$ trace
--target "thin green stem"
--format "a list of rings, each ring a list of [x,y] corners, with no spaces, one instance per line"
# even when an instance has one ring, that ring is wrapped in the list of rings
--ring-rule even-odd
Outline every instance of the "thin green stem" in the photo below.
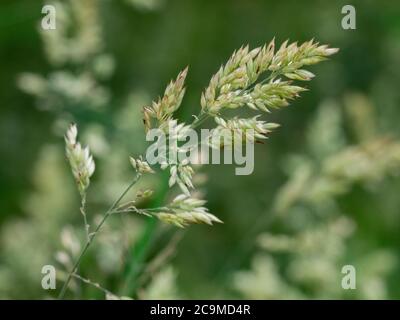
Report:
[[[89,279],[83,277],[76,273],[72,273],[72,277],[77,279],[98,289],[108,295],[109,295],[113,296],[118,297],[118,296],[114,294],[114,293],[103,287],[98,283],[94,282]]]
[[[88,240],[79,255],[74,265],[69,273],[65,282],[62,288],[58,297],[59,299],[63,299],[65,295],[68,285],[72,277],[72,274],[75,273],[78,268],[83,257],[88,249],[95,238],[97,234],[107,219],[113,212],[123,198],[127,193],[137,182],[141,176],[138,172],[134,179],[122,193],[114,202],[106,212],[94,231],[93,233],[89,234]]]
[[[205,114],[202,110],[199,115],[199,116],[196,117],[195,121],[192,122],[191,127],[192,129],[193,127],[193,129],[197,127],[205,121],[209,116],[210,115],[206,113]]]
[[[157,219],[147,219],[145,228],[133,247],[131,252],[131,256],[125,268],[124,277],[124,281],[121,283],[120,294],[129,296],[134,293],[137,285],[136,280],[137,275],[141,268],[153,243],[153,238],[158,226]],[[169,189],[168,184],[168,179],[169,173],[165,171],[161,171],[161,185],[152,203],[153,206],[158,207],[162,204]]]
[[[81,195],[81,204],[80,211],[83,217],[84,223],[84,228],[86,233],[86,237],[87,241],[89,241],[90,227],[90,225],[88,224],[86,212],[85,207],[86,209],[86,192],[83,192]]]

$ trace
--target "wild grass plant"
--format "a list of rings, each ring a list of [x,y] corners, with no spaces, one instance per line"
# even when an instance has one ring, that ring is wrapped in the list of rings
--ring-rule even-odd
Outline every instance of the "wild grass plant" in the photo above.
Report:
[[[69,0],[52,2],[57,9],[57,30],[40,29],[41,2],[11,3],[1,5],[3,80],[2,102],[11,108],[1,108],[2,157],[13,159],[12,166],[2,166],[3,196],[0,232],[0,298],[57,299],[64,284],[65,298],[98,299],[260,298],[265,299],[310,298],[392,298],[398,296],[398,176],[399,160],[398,125],[398,42],[395,23],[384,17],[396,11],[395,5],[376,11],[375,4],[365,3],[357,11],[358,30],[341,30],[338,3],[309,5],[281,2],[273,4],[264,1],[212,2],[199,4],[182,0],[128,0],[122,1]],[[148,148],[145,133],[160,130],[177,139],[194,130],[211,128],[222,140],[200,139],[198,144],[221,154],[238,146],[255,146],[254,172],[247,176],[230,175],[231,165],[198,165],[188,161],[152,163],[145,153]],[[255,44],[275,35],[279,43],[288,37],[304,41],[312,37],[334,43],[341,48],[341,55],[312,69],[300,63],[302,52],[333,51],[310,42],[277,46],[272,42],[255,49],[240,45],[247,42]],[[357,290],[343,290],[341,267],[349,264],[356,268]],[[57,290],[42,289],[42,266],[51,264],[56,268]],[[105,212],[137,177],[137,180],[113,211]],[[208,82],[210,74],[234,48],[239,48]],[[179,143],[167,151],[183,153],[189,146]],[[182,72],[163,90],[163,85],[182,67]],[[284,111],[268,113],[289,103],[294,105]],[[318,74],[317,81],[307,82],[313,75],[310,70]],[[15,78],[20,89],[29,96],[15,90]],[[303,63],[314,60],[303,56]],[[370,21],[366,29],[362,21]]]
[[[304,88],[293,84],[291,80],[310,81],[314,76],[311,72],[302,68],[320,62],[338,51],[312,41],[301,44],[284,42],[275,52],[275,43],[273,39],[268,45],[250,50],[247,45],[234,52],[230,59],[213,77],[201,97],[201,109],[191,124],[180,123],[174,117],[174,113],[181,105],[185,91],[184,84],[188,69],[181,72],[175,80],[170,82],[161,98],[143,109],[145,129],[159,128],[168,135],[181,136],[185,130],[197,127],[209,117],[214,117],[217,124],[216,131],[224,129],[233,132],[232,139],[242,139],[242,131],[253,128],[255,135],[249,142],[254,144],[257,139],[263,138],[277,125],[258,120],[259,114],[249,119],[240,119],[236,117],[229,119],[224,118],[223,113],[224,109],[235,109],[247,106],[257,112],[268,112],[272,109],[287,106],[290,100],[297,98]],[[191,189],[195,189],[192,180],[195,171],[187,162],[173,163],[166,161],[159,166],[163,170],[169,169],[169,188],[177,184],[182,194],[177,196],[168,204],[161,207],[149,208],[141,208],[136,205],[137,197],[125,203],[122,202],[129,190],[136,185],[142,175],[156,173],[142,157],[129,158],[136,173],[132,181],[105,213],[99,223],[92,227],[86,212],[86,193],[96,166],[88,147],[82,147],[77,140],[77,126],[72,124],[65,135],[66,152],[81,198],[81,212],[83,217],[86,240],[69,273],[59,294],[59,298],[63,298],[70,282],[73,277],[90,284],[90,281],[77,274],[82,259],[105,222],[112,215],[131,212],[153,218],[181,227],[196,223],[212,224],[223,222],[214,215],[209,213],[205,206],[205,201],[191,197]],[[149,190],[139,196],[151,196],[153,190]],[[219,148],[227,146],[218,144]],[[101,289],[99,285],[94,286]]]

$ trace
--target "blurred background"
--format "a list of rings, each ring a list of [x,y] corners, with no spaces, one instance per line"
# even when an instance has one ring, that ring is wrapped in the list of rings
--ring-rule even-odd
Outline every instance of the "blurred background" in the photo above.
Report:
[[[287,39],[300,42],[312,39],[341,49],[329,60],[309,69],[318,76],[306,86],[310,89],[287,108],[269,114],[264,118],[281,124],[264,145],[256,145],[255,171],[249,176],[235,176],[233,167],[225,165],[203,166],[195,181],[212,212],[225,222],[214,227],[193,226],[181,231],[142,216],[112,217],[78,270],[82,276],[100,284],[117,295],[143,299],[208,298],[286,299],[295,298],[366,299],[400,298],[400,135],[399,119],[400,115],[400,4],[394,1],[350,1],[356,10],[356,30],[344,30],[341,25],[343,7],[349,1],[308,1],[224,0],[220,1],[154,0],[76,0],[54,1],[2,0],[0,6],[0,218],[0,299],[28,298],[39,299],[56,297],[56,292],[41,288],[41,267],[47,264],[56,265],[59,288],[84,239],[77,191],[65,157],[63,135],[68,124],[73,121],[79,124],[81,141],[91,146],[97,166],[88,197],[88,213],[95,222],[133,176],[127,157],[142,154],[146,147],[141,108],[160,95],[169,81],[188,65],[187,92],[178,114],[179,120],[188,121],[199,109],[200,94],[219,67],[241,45],[260,46],[274,38],[278,44]],[[155,195],[143,201],[144,206],[156,205],[169,199],[176,191],[167,189],[164,175],[154,175],[141,182],[140,188],[156,189]],[[104,292],[75,280],[68,293],[69,298],[104,299]],[[55,4],[57,11],[57,29],[47,31],[40,28],[42,5]],[[357,289],[344,291],[341,286],[343,265],[353,265],[357,272]]]

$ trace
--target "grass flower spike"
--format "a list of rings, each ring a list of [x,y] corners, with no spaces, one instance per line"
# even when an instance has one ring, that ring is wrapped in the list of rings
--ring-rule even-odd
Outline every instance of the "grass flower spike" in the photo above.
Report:
[[[88,147],[82,147],[80,143],[76,141],[78,132],[76,124],[71,124],[65,136],[66,150],[66,155],[71,167],[74,176],[78,186],[81,195],[85,193],[90,183],[90,178],[93,174],[95,170],[95,164],[92,155],[91,155]]]
[[[213,148],[227,147],[233,147],[235,142],[242,144],[242,142],[247,141],[254,143],[258,139],[266,139],[268,134],[275,128],[279,127],[279,124],[273,123],[268,123],[264,121],[258,120],[259,115],[249,119],[240,119],[236,117],[228,120],[223,120],[225,119],[219,117],[215,117],[215,122],[219,125],[213,130],[216,131],[212,134],[219,138],[215,142],[215,140],[211,138],[209,142]]]
[[[193,189],[194,187],[193,182],[192,184],[192,179],[194,172],[193,168],[189,165],[188,166],[187,161],[183,161],[183,162],[177,165],[172,165],[170,168],[170,173],[169,186],[171,187],[177,183],[181,190],[185,195],[190,196],[189,188]]]
[[[293,84],[293,80],[302,81],[307,81],[312,79],[315,75],[302,67],[318,63],[339,50],[330,48],[326,45],[320,45],[312,40],[304,43],[299,46],[295,43],[288,45],[288,41],[284,42],[276,52],[274,39],[269,44],[250,50],[249,46],[245,46],[234,52],[226,64],[212,77],[208,86],[202,94],[200,100],[201,110],[192,123],[187,124],[178,122],[174,117],[173,113],[180,107],[185,91],[184,84],[187,74],[187,68],[179,73],[175,81],[171,81],[165,90],[164,95],[151,105],[143,107],[145,130],[156,128],[161,130],[171,138],[178,141],[185,136],[188,130],[196,128],[209,117],[213,117],[217,125],[211,138],[209,136],[205,142],[214,148],[233,147],[236,141],[241,144],[245,141],[253,143],[266,138],[266,135],[279,125],[258,120],[259,114],[252,118],[242,119],[235,117],[227,119],[220,113],[225,109],[234,109],[245,106],[256,111],[270,112],[270,109],[279,108],[289,105],[289,101],[298,97],[301,92],[306,91],[303,87]],[[192,167],[187,163],[165,160],[161,165],[161,169],[170,171],[169,186],[177,184],[186,196],[190,196],[190,189],[194,189],[192,178],[194,172]],[[167,154],[172,155],[188,152],[187,147],[172,144],[168,146]],[[267,73],[260,82],[258,78]]]
[[[144,122],[146,130],[153,128],[152,119],[155,119],[157,127],[161,126],[164,123],[171,119],[173,113],[178,109],[181,104],[183,97],[185,93],[184,83],[188,72],[188,68],[187,68],[180,72],[175,81],[171,81],[165,90],[163,97],[157,100],[159,101],[153,102],[151,106],[145,107],[143,108],[144,118]]]
[[[135,159],[132,157],[130,157],[130,162],[132,166],[139,174],[150,173],[154,173],[154,171],[147,162],[142,159],[141,157],[137,159]]]
[[[247,97],[248,99],[246,103],[248,107],[255,110],[259,109],[261,111],[270,112],[269,108],[277,108],[284,107],[289,105],[288,101],[297,98],[301,92],[306,91],[306,89],[299,86],[291,85],[291,82],[287,81],[282,81],[279,79],[275,80],[271,80],[268,84],[259,84],[255,85],[251,93]]]
[[[172,202],[169,206],[165,208],[165,212],[160,212],[156,214],[159,219],[167,223],[173,224],[179,227],[184,227],[190,224],[199,223],[203,223],[211,225],[216,222],[217,223],[223,223],[217,217],[209,213],[207,208],[203,206],[207,201],[192,198],[185,195],[178,195]]]
[[[291,81],[283,81],[279,77],[285,77],[292,80],[309,81],[315,76],[310,72],[300,68],[304,66],[315,64],[324,60],[329,56],[337,52],[337,48],[330,48],[326,45],[320,45],[312,40],[299,46],[295,43],[288,45],[288,41],[284,42],[276,53],[274,53],[275,44],[273,39],[269,45],[249,51],[248,45],[235,52],[228,61],[212,78],[208,86],[202,95],[201,100],[202,112],[214,116],[218,115],[223,108],[236,108],[246,105],[253,109],[259,109],[263,111],[268,111],[268,107],[280,107],[288,105],[287,100],[297,97],[299,93],[306,89],[291,85]],[[254,85],[261,75],[267,71],[271,73],[258,84]]]

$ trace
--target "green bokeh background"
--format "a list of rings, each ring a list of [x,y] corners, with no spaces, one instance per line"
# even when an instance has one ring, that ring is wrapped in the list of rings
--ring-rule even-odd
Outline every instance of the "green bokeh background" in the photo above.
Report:
[[[311,90],[305,93],[289,107],[270,115],[268,119],[281,123],[282,127],[264,144],[256,147],[255,172],[250,176],[235,176],[232,166],[206,166],[203,170],[209,176],[205,189],[209,209],[223,220],[224,224],[212,228],[197,226],[189,228],[180,244],[173,263],[178,272],[178,285],[185,298],[230,297],[216,292],[230,286],[225,274],[247,267],[255,249],[254,240],[258,232],[268,230],[269,210],[276,192],[286,180],[281,161],[290,153],[304,153],[306,128],[321,101],[327,99],[339,100],[350,91],[364,94],[375,107],[376,120],[381,130],[396,137],[400,134],[399,120],[400,116],[400,3],[393,1],[351,1],[357,11],[357,30],[343,30],[341,26],[341,8],[349,1],[296,1],[228,0],[210,1],[165,0],[154,10],[133,6],[123,1],[99,1],[100,13],[106,51],[114,56],[116,64],[114,75],[106,83],[114,95],[107,107],[104,122],[121,107],[121,101],[133,91],[144,92],[151,98],[161,94],[169,80],[186,66],[190,66],[184,103],[179,112],[179,119],[188,121],[198,111],[200,94],[212,75],[234,50],[245,43],[253,47],[269,42],[274,36],[278,44],[287,39],[301,42],[314,38],[318,41],[341,49],[331,60],[311,68],[317,77],[306,86]],[[37,26],[41,18],[41,1],[2,0],[0,6],[0,176],[0,230],[4,230],[9,222],[26,218],[26,196],[34,191],[32,172],[43,145],[51,143],[62,146],[63,140],[52,131],[55,114],[38,110],[34,98],[20,91],[16,85],[17,75],[27,71],[46,75],[51,69],[44,53]],[[356,250],[367,252],[377,247],[389,248],[399,257],[400,183],[399,178],[390,178],[374,192],[368,192],[358,185],[340,199],[340,204],[358,223]],[[400,298],[400,279],[394,275],[389,282],[390,298]],[[88,123],[100,121],[85,114],[76,120]],[[143,137],[122,137],[131,144]],[[131,118],[132,126],[140,126],[141,118]],[[18,297],[18,293],[3,293],[4,297]],[[41,297],[21,292],[19,297]],[[0,264],[8,259],[3,253]],[[76,224],[80,223],[78,210]],[[18,242],[18,233],[13,241]]]

